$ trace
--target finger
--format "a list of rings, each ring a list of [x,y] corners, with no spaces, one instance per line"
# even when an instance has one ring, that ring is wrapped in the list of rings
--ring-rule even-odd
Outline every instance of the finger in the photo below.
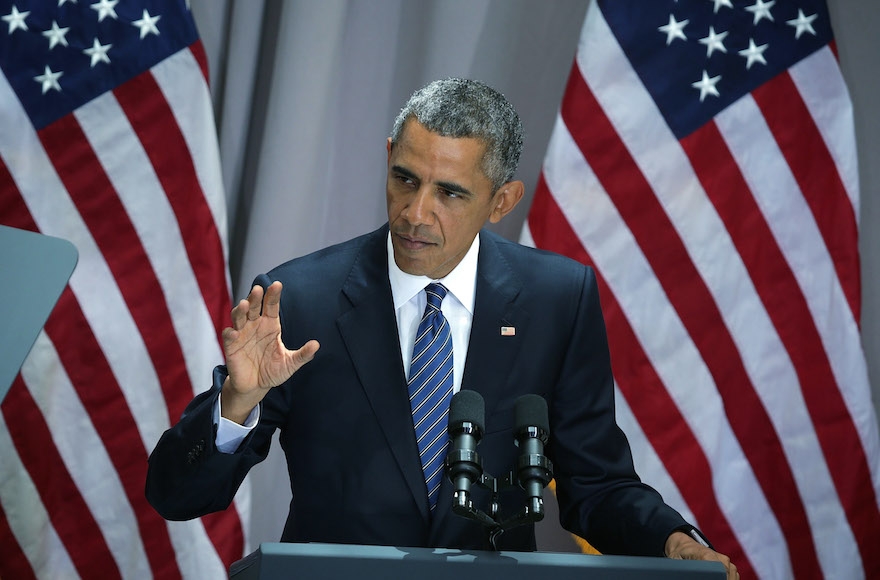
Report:
[[[239,301],[239,302],[231,312],[232,328],[236,330],[241,330],[244,326],[247,319],[247,314],[251,304],[245,299]]]
[[[282,285],[281,281],[275,281],[266,289],[266,293],[263,302],[263,315],[273,318],[277,318],[279,316]]]
[[[294,359],[297,365],[297,369],[304,365],[312,360],[319,349],[321,345],[315,340],[311,340],[306,343],[298,350],[294,352]]]
[[[237,336],[238,332],[232,328],[228,327],[223,329],[221,334],[224,345],[227,345],[233,342]]]
[[[258,319],[262,308],[263,294],[263,288],[256,284],[252,289],[247,300],[249,304],[247,315],[247,319],[252,321]]]

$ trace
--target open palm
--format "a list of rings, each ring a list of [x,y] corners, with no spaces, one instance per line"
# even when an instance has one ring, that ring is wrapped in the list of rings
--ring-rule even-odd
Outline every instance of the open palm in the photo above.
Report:
[[[279,313],[282,284],[276,281],[265,290],[260,286],[254,286],[246,299],[241,301],[232,311],[232,327],[224,329],[222,336],[229,378],[223,389],[223,414],[227,416],[227,406],[233,405],[236,409],[229,409],[231,414],[247,406],[248,412],[263,398],[268,390],[283,383],[301,367],[312,359],[319,346],[317,341],[311,340],[297,350],[288,350],[282,341]]]

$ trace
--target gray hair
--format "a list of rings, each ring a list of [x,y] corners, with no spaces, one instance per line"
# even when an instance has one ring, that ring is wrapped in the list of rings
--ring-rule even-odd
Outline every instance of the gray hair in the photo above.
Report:
[[[503,95],[480,81],[456,78],[435,81],[412,94],[395,120],[391,135],[392,144],[397,144],[407,120],[412,117],[428,130],[445,137],[463,138],[467,137],[481,139],[487,146],[482,162],[482,169],[493,184],[493,192],[512,179],[518,164],[523,142],[523,129],[518,115],[514,108]]]

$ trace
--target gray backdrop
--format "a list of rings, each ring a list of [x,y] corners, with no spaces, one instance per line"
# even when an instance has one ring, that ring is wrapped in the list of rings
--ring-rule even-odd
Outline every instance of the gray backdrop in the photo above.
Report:
[[[504,93],[520,112],[527,135],[518,177],[526,183],[529,198],[493,230],[516,240],[526,214],[567,77],[588,2],[580,0],[190,0],[209,59],[229,215],[230,263],[235,300],[245,295],[254,276],[290,258],[374,229],[386,220],[384,201],[385,140],[398,109],[413,90],[438,77],[457,76],[480,78]],[[875,161],[880,150],[880,81],[876,60],[880,53],[880,3],[875,0],[828,0],[843,72],[849,84],[855,109],[861,180],[862,332],[876,406],[880,396],[880,299],[880,234],[872,227],[880,222],[880,170]],[[268,460],[253,470],[253,512],[250,545],[279,538],[290,496],[283,458],[276,447]],[[552,516],[539,526],[539,548],[564,551],[575,547]]]

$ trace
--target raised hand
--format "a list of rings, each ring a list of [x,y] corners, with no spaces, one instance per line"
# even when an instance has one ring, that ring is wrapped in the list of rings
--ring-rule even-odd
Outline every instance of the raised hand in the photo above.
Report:
[[[246,299],[239,302],[232,310],[232,327],[223,329],[222,338],[229,375],[221,391],[222,416],[242,424],[251,411],[273,387],[280,385],[313,358],[319,347],[318,341],[310,340],[298,350],[288,350],[282,342],[279,313],[282,284],[276,280],[264,292],[261,286],[255,285]]]

